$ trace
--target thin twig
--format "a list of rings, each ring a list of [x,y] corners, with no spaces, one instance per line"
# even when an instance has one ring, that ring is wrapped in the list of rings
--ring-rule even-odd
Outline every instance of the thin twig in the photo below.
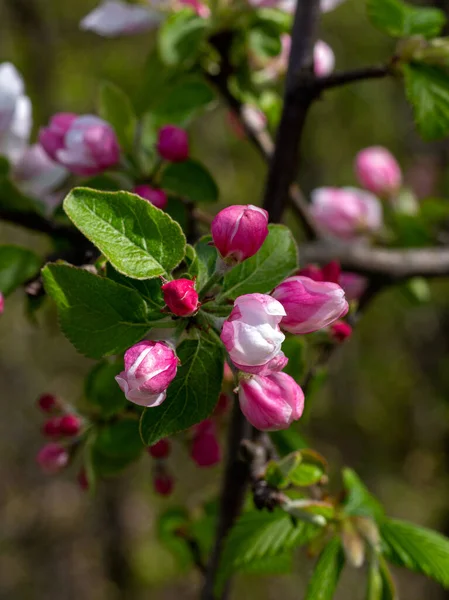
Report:
[[[364,80],[377,79],[385,77],[391,73],[391,68],[387,65],[381,65],[379,66],[370,66],[352,70],[337,72],[324,77],[317,78],[315,85],[320,91],[329,89]]]
[[[62,238],[72,243],[78,243],[82,240],[85,240],[84,236],[77,230],[73,227],[59,224],[36,213],[1,209],[0,212],[0,219],[9,223],[23,227],[33,231],[46,234],[52,237],[57,237]]]

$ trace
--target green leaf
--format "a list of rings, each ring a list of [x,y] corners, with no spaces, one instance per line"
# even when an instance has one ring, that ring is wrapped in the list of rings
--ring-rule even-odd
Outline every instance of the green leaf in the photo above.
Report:
[[[415,7],[400,0],[367,0],[367,6],[368,16],[373,24],[380,30],[394,37],[405,37],[417,35],[422,35],[423,37],[430,38],[437,36],[441,31],[446,21],[445,15],[441,10],[434,8]]]
[[[274,556],[265,557],[257,559],[252,562],[241,565],[238,570],[241,573],[263,575],[277,575],[289,573],[293,572],[293,567],[294,553],[291,551]]]
[[[214,101],[216,97],[215,91],[212,88],[203,78],[198,75],[191,75],[177,82],[158,95],[159,100],[152,109],[152,113],[158,124],[169,123],[182,126],[186,126],[190,120]]]
[[[282,52],[282,47],[279,30],[275,23],[272,23],[268,21],[259,21],[256,26],[252,28],[249,34],[249,47],[252,52],[264,58],[272,58],[277,56]]]
[[[160,187],[183,198],[186,198],[194,202],[202,202],[209,203],[217,201],[219,193],[218,188],[213,178],[207,169],[203,165],[196,161],[192,160],[188,160],[180,163],[170,163],[164,170],[160,182]]]
[[[425,141],[441,138],[447,135],[449,131],[449,74],[444,70],[437,67],[416,63],[403,66],[406,94],[409,101],[412,105],[416,124],[419,132]]]
[[[147,332],[150,326],[147,320],[147,311],[145,303],[136,291],[120,285],[108,279],[99,277],[84,270],[61,264],[49,264],[42,271],[45,289],[56,303],[62,331],[77,349],[80,352],[91,358],[100,358],[104,356],[121,352],[140,340]]]
[[[255,292],[268,293],[295,270],[298,266],[297,249],[296,243],[290,230],[282,225],[269,225],[269,234],[263,245],[257,254],[231,270],[224,278],[223,289],[221,296],[234,299],[241,295]]]
[[[106,424],[99,429],[95,443],[96,450],[107,457],[114,458],[129,457],[134,459],[138,458],[144,449],[139,433],[139,421],[135,418],[126,418]]]
[[[287,513],[276,509],[273,513],[268,513],[256,511],[243,514],[232,528],[225,542],[217,584],[219,590],[232,573],[243,570],[247,571],[251,564],[281,556],[285,556],[288,551],[298,546],[306,544],[317,535],[321,529],[313,525],[300,522],[295,525]]]
[[[325,547],[321,553],[317,562],[307,589],[305,600],[331,600],[335,592],[344,562],[344,556],[341,544],[338,538],[333,538]]]
[[[382,519],[384,515],[384,509],[376,498],[372,496],[366,487],[352,469],[345,468],[343,471],[343,481],[347,496],[344,503],[345,513],[348,515],[366,516],[374,518],[376,520]]]
[[[106,418],[120,412],[125,408],[127,401],[122,391],[115,380],[115,376],[119,374],[123,369],[123,361],[114,362],[103,361],[94,366],[94,367],[87,376],[85,382],[85,395],[88,402],[99,411],[102,416]]]
[[[294,378],[296,382],[301,383],[303,380],[307,369],[306,355],[307,343],[304,337],[291,335],[286,338],[282,345],[282,350],[289,361],[287,365],[283,370],[289,375]]]
[[[157,45],[155,45],[146,60],[144,68],[141,77],[141,82],[134,103],[136,105],[139,115],[147,111],[151,111],[159,102],[160,95],[165,93],[165,91],[175,85],[181,75],[178,68],[169,68],[161,59]]]
[[[382,577],[382,594],[381,600],[399,600],[393,579],[383,556],[379,556],[378,558],[381,577]]]
[[[386,519],[381,523],[380,531],[384,547],[384,554],[389,561],[396,565],[401,566],[416,572],[424,574],[438,582],[445,588],[449,588],[449,539],[434,531],[403,521],[392,519]]]
[[[113,84],[108,82],[103,82],[100,88],[99,109],[99,115],[113,127],[123,150],[130,152],[133,148],[137,119],[130,100],[126,94],[119,88]]]
[[[200,290],[206,282],[212,275],[214,273],[218,254],[215,246],[211,245],[211,236],[207,235],[200,239],[196,244],[193,250],[196,254],[191,254],[190,261],[188,265],[189,274],[193,277],[197,277],[197,286]]]
[[[194,330],[195,339],[184,340],[177,349],[177,355],[181,363],[175,379],[168,388],[166,400],[158,407],[148,408],[144,411],[141,420],[141,435],[145,444],[152,445],[162,438],[188,428],[208,417],[215,407],[220,392],[223,375],[223,366],[224,360],[222,347],[218,339],[209,334]]]
[[[76,188],[64,199],[64,211],[87,238],[91,240],[118,271],[130,277],[138,279],[148,279],[170,273],[183,259],[185,251],[185,237],[179,225],[166,214],[139,196],[125,192],[101,192],[86,188]]]
[[[308,445],[304,438],[292,426],[289,429],[280,431],[274,431],[269,433],[270,437],[281,456],[282,456],[299,449],[307,448]]]
[[[158,279],[139,280],[130,278],[118,272],[109,264],[107,266],[107,277],[119,284],[136,290],[143,298],[147,304],[151,312],[147,316],[147,320],[157,320],[162,318],[165,316],[160,312],[165,305],[163,298],[161,287],[161,281]]]
[[[174,13],[167,19],[159,30],[158,41],[158,46],[161,59],[168,66],[179,65],[187,66],[194,63],[199,54],[201,46],[206,37],[207,30],[209,25],[207,19],[202,18],[195,14],[191,10],[185,9]]]
[[[34,252],[22,247],[10,245],[0,246],[0,291],[6,296],[13,292],[15,289],[37,274],[41,266],[42,260]]]

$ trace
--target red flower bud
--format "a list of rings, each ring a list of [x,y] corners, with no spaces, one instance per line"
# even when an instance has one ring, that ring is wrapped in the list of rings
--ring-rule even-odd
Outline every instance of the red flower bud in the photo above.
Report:
[[[149,185],[139,185],[134,188],[133,192],[138,195],[145,199],[158,208],[162,210],[166,208],[168,200],[167,195],[163,190],[150,187]]]
[[[211,419],[207,419],[197,426],[191,449],[191,457],[198,467],[208,467],[216,465],[221,459],[221,452],[216,433],[216,428],[215,424]]]
[[[43,471],[48,474],[54,474],[66,467],[69,461],[69,454],[63,446],[57,443],[50,443],[42,447],[36,458],[37,461]]]
[[[61,434],[61,417],[52,417],[46,421],[43,425],[41,430],[43,435],[47,437],[59,437]]]
[[[160,459],[167,458],[171,451],[171,445],[168,439],[164,438],[155,444],[149,447],[147,450],[150,455],[151,456],[156,459]]]
[[[155,492],[160,495],[164,496],[168,496],[172,493],[174,486],[174,481],[172,477],[167,473],[159,473],[154,477],[153,484]]]
[[[195,289],[195,282],[188,279],[180,279],[168,282],[162,285],[162,289],[164,300],[166,304],[172,313],[178,316],[185,317],[192,315],[198,310],[199,306],[198,294]]]
[[[60,431],[62,435],[67,436],[73,436],[78,435],[81,429],[82,422],[80,418],[73,414],[69,414],[62,417],[60,421]]]
[[[61,408],[60,403],[56,396],[49,394],[43,394],[38,398],[37,403],[39,408],[44,412],[49,413]]]
[[[227,394],[223,393],[221,393],[218,400],[217,405],[216,405],[214,410],[213,415],[217,417],[222,415],[226,413],[228,410],[230,406],[231,402],[230,398]]]
[[[352,335],[352,327],[347,323],[343,321],[339,321],[332,324],[330,329],[331,333],[331,336],[335,341],[340,343],[344,341]]]
[[[77,477],[77,481],[79,485],[79,487],[83,490],[88,490],[89,488],[89,483],[86,471],[83,467],[78,474]]]
[[[168,125],[161,128],[158,135],[157,148],[158,152],[163,159],[172,162],[182,162],[188,159],[189,153],[189,145],[187,133],[186,131],[178,127],[172,125]]]

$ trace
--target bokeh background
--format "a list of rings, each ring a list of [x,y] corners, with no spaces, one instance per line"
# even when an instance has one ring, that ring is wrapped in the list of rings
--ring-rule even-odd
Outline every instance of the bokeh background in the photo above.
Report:
[[[186,600],[197,598],[201,578],[180,558],[175,558],[157,537],[159,513],[184,504],[190,509],[214,497],[220,481],[220,468],[200,472],[192,464],[180,443],[170,464],[177,480],[175,495],[162,501],[151,492],[151,460],[146,456],[123,476],[100,485],[94,498],[79,489],[74,471],[51,479],[39,473],[34,457],[42,441],[39,432],[42,420],[34,401],[41,392],[55,392],[74,405],[82,394],[83,378],[94,362],[81,358],[59,332],[53,306],[45,305],[35,324],[26,317],[22,290],[9,299],[0,324],[0,600]],[[407,519],[449,533],[449,281],[430,281],[430,298],[417,301],[403,285],[383,292],[369,307],[352,338],[333,357],[329,381],[310,401],[314,403],[302,431],[311,444],[328,457],[336,488],[342,464],[353,467],[384,504],[389,515]],[[12,61],[23,74],[33,106],[35,132],[55,111],[94,112],[99,81],[110,80],[132,95],[136,93],[152,38],[146,35],[110,41],[78,30],[79,20],[97,5],[97,0],[0,0],[0,61]],[[418,139],[400,84],[390,81],[372,81],[329,92],[312,110],[304,140],[300,181],[306,193],[318,185],[354,185],[353,155],[365,145],[383,144],[393,151],[401,162],[409,182],[421,196],[448,196],[447,161],[448,143],[425,144]],[[259,203],[266,169],[254,148],[231,133],[224,108],[218,106],[192,127],[193,153],[207,164],[219,182],[222,203]],[[376,32],[366,20],[363,0],[351,0],[323,18],[321,37],[335,49],[338,69],[380,62],[392,53],[391,40]],[[247,598],[296,600],[301,597],[313,564],[298,552],[295,575],[276,577],[237,576],[232,597],[236,600]],[[441,600],[449,595],[424,577],[395,570],[402,598],[409,600]],[[4,223],[0,227],[0,242],[20,244],[44,253],[48,250],[46,238]],[[337,593],[337,599],[364,599],[364,573],[347,568]]]

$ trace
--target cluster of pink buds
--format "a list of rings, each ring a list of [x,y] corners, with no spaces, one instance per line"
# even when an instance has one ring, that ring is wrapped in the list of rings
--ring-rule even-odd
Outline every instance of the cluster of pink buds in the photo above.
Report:
[[[57,441],[53,441],[44,445],[38,453],[37,457],[37,461],[43,471],[50,474],[56,473],[66,467],[70,458],[70,454],[69,449],[62,444],[61,440],[73,438],[77,437],[81,432],[83,425],[82,419],[74,413],[66,412],[64,406],[58,398],[51,394],[43,394],[38,398],[37,403],[41,411],[47,414],[54,414],[46,420],[42,427],[42,434],[46,437]]]

